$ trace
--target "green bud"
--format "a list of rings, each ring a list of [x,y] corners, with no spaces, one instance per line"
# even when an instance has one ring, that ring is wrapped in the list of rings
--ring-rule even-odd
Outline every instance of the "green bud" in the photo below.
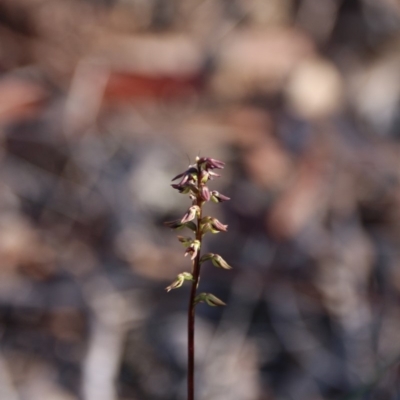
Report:
[[[215,254],[213,258],[211,260],[214,266],[225,269],[232,269],[232,268],[220,255],[216,254]]]
[[[232,268],[220,255],[212,253],[208,253],[204,255],[203,255],[200,260],[201,263],[206,261],[211,260],[214,266],[225,269],[232,269]]]
[[[214,307],[215,306],[224,306],[227,304],[225,303],[214,295],[210,293],[200,293],[195,299],[195,304],[202,302],[204,302],[209,305]]]
[[[202,293],[198,294],[195,298],[194,303],[195,305],[202,302],[205,302],[205,299],[206,293]]]

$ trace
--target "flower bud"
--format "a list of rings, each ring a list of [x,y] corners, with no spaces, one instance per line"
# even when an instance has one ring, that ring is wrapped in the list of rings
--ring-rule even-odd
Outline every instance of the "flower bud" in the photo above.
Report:
[[[221,202],[230,200],[230,198],[224,195],[223,195],[217,191],[212,191],[210,192],[211,198],[211,200],[216,203],[220,203]]]
[[[200,302],[206,302],[208,305],[213,306],[224,306],[227,304],[225,303],[214,295],[210,293],[200,293],[195,299],[195,304],[199,303]]]
[[[199,206],[195,205],[194,205],[190,207],[181,220],[182,223],[189,222],[187,221],[191,221],[200,213],[200,209]]]
[[[209,201],[211,196],[210,197],[210,192],[207,186],[202,186],[201,189],[200,195],[202,200],[207,201]]]
[[[210,222],[210,224],[213,232],[213,230],[214,230],[218,232],[222,232],[220,231],[226,232],[227,230],[228,225],[225,225],[220,222],[220,221],[215,218],[212,218]]]
[[[201,257],[200,262],[204,262],[210,260],[212,261],[213,265],[219,268],[228,269],[228,270],[233,268],[220,256],[220,255],[212,253],[207,253]]]
[[[203,226],[202,229],[203,234],[209,231],[213,233],[226,232],[227,230],[228,225],[225,225],[215,218],[207,216],[203,218],[201,222]]]
[[[224,306],[227,304],[214,295],[209,293],[209,294],[206,295],[205,300],[208,305],[213,306]]]
[[[225,163],[221,161],[212,158],[206,157],[201,157],[197,162],[198,166],[206,170],[213,169],[223,169],[225,165]]]
[[[214,256],[211,260],[214,266],[225,269],[232,269],[232,268],[220,255],[216,254],[214,254]]]

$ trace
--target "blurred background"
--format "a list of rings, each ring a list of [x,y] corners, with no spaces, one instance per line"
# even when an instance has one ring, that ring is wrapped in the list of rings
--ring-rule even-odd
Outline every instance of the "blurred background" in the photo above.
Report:
[[[197,400],[400,400],[400,2],[392,0],[0,0],[0,400],[184,400],[186,396],[186,317],[188,286],[167,294],[164,289],[180,272],[191,269],[174,234],[162,222],[182,216],[190,201],[170,188],[170,178],[187,168],[197,155],[213,157],[227,162],[221,178],[210,185],[233,199],[229,203],[209,206],[208,212],[230,226],[228,233],[207,238],[204,250],[218,252],[235,268],[228,272],[204,265],[200,290],[212,292],[229,304],[225,308],[197,307]]]

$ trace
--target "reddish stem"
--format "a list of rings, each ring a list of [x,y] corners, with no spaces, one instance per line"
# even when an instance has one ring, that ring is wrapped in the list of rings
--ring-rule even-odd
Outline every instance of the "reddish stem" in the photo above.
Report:
[[[200,248],[195,258],[193,266],[193,272],[192,274],[193,278],[189,302],[188,313],[188,384],[188,400],[194,400],[194,376],[195,367],[194,363],[195,353],[195,345],[194,341],[195,327],[195,301],[200,272],[200,256],[202,237],[200,222],[202,218],[202,208],[203,202],[199,197],[197,201],[200,211],[197,221],[196,240],[200,240]],[[198,188],[200,189],[202,183],[198,182]]]
[[[195,317],[195,302],[196,292],[200,268],[199,269],[198,255],[195,260],[194,267],[194,271],[193,276],[194,280],[192,284],[189,304],[188,319],[188,400],[194,400],[194,356],[195,350],[194,339]]]

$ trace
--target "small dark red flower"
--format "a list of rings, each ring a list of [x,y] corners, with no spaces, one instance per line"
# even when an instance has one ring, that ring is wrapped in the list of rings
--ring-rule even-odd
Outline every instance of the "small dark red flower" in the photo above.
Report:
[[[213,169],[223,169],[225,165],[225,163],[219,160],[207,157],[201,157],[197,162],[199,166],[206,170]]]
[[[200,248],[200,241],[198,240],[193,240],[189,246],[187,248],[185,254],[185,258],[187,255],[191,255],[191,260],[194,260],[197,255]]]

